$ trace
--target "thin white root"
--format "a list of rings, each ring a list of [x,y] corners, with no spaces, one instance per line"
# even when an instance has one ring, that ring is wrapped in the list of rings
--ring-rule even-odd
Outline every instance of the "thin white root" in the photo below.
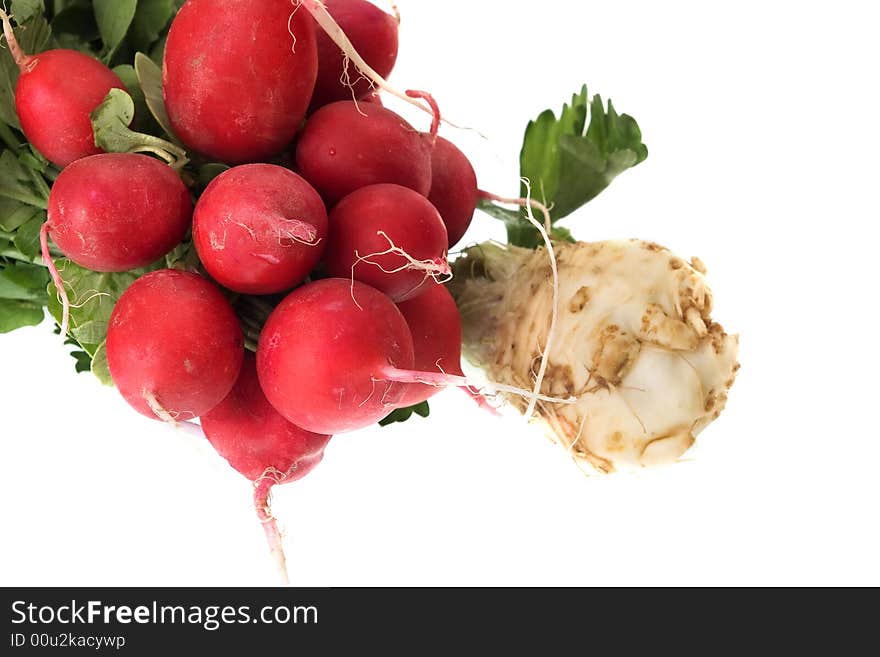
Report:
[[[482,196],[495,202],[520,206],[525,208],[528,221],[539,231],[546,247],[551,266],[553,295],[551,321],[532,395],[524,416],[527,422],[532,417],[546,372],[552,347],[558,315],[559,297],[559,276],[556,256],[550,236],[552,225],[549,209],[541,203],[531,198],[531,185],[527,179],[521,180],[526,188],[526,197],[514,199],[501,197],[481,191]],[[534,207],[541,211],[544,221],[543,225],[535,219],[532,209]]]
[[[343,52],[347,59],[351,61],[359,71],[377,87],[405,102],[423,111],[433,115],[432,110],[422,103],[391,86],[382,76],[371,67],[356,50],[348,37],[332,17],[321,0],[291,0],[295,7],[303,6],[311,15],[328,36]]]
[[[166,422],[176,428],[179,426],[176,416],[164,408],[160,403],[154,393],[148,390],[144,389],[142,395],[150,409],[158,418]]]
[[[483,387],[488,387],[496,391],[518,395],[534,401],[540,401],[559,404],[571,404],[576,402],[577,398],[573,396],[563,398],[544,395],[537,392],[494,382],[488,382],[481,387],[466,377],[457,375],[422,372],[411,370],[403,370],[395,368],[388,368],[382,371],[382,375],[385,380],[403,383],[417,383],[437,387],[447,387],[452,386],[470,388],[481,392]]]
[[[384,273],[393,274],[408,270],[425,272],[423,280],[414,287],[418,287],[429,277],[439,284],[443,284],[452,278],[451,269],[446,258],[417,260],[401,248],[395,245],[393,241],[385,232],[380,230],[376,234],[383,237],[389,242],[389,248],[383,251],[372,253],[362,256],[355,250],[356,259],[351,268],[351,296],[358,308],[362,309],[355,298],[354,294],[355,276],[355,268],[362,263],[372,265],[378,268]],[[405,259],[407,263],[394,269],[387,269],[379,263],[370,260],[370,258],[386,255],[396,255]]]

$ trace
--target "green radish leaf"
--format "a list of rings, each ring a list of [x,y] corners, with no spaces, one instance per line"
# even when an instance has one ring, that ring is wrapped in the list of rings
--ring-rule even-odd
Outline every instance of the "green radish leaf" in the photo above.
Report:
[[[176,145],[148,134],[132,131],[128,127],[134,116],[135,108],[132,96],[120,89],[111,89],[104,101],[90,114],[95,138],[95,144],[107,152],[128,153],[151,153],[160,157],[176,170],[182,168],[188,161],[185,151]]]
[[[49,279],[47,270],[43,267],[36,265],[20,262],[13,262],[4,266],[0,272],[0,298],[9,300],[32,301],[42,306],[47,302],[46,287]]]
[[[0,333],[7,333],[22,327],[31,326],[35,326],[41,323],[44,318],[44,310],[42,305],[34,302],[18,300],[0,299]]]
[[[40,254],[40,232],[43,224],[46,220],[46,212],[39,210],[29,220],[17,229],[14,241],[14,245],[22,255],[31,260],[36,259]]]
[[[161,33],[174,14],[176,8],[174,0],[138,0],[137,7],[128,35],[128,41],[132,48],[137,51],[146,52],[159,38]]]
[[[134,67],[148,107],[153,116],[164,131],[175,143],[180,143],[174,134],[165,108],[162,84],[162,72],[160,67],[151,59],[139,51],[135,56]]]
[[[0,197],[0,230],[7,232],[13,232],[41,212],[38,208],[10,199]]]
[[[58,12],[54,17],[51,23],[52,31],[61,47],[77,50],[95,55],[90,44],[100,39],[100,32],[98,28],[94,12],[90,6],[74,4]]]
[[[19,75],[19,70],[4,40],[4,44],[0,51],[0,120],[13,128],[20,129],[20,125],[15,108],[15,89]],[[46,49],[49,44],[51,36],[51,31],[47,22],[42,16],[36,16],[13,30],[23,52],[27,54],[36,54]]]
[[[424,401],[419,404],[404,408],[396,409],[383,419],[379,421],[380,426],[387,426],[394,423],[407,421],[415,414],[423,418],[429,416],[430,410],[428,402]]]
[[[134,17],[137,7],[137,0],[93,0],[93,9],[97,25],[104,44],[103,56],[104,62],[109,62],[126,35]]]
[[[205,188],[218,176],[231,168],[227,165],[222,163],[208,163],[200,166],[198,173],[198,180],[200,187]]]
[[[90,271],[66,259],[62,258],[55,261],[71,305],[70,314],[71,331],[75,337],[82,330],[84,341],[77,341],[89,355],[94,357],[99,347],[106,340],[106,331],[112,311],[118,299],[131,283],[144,274],[164,267],[164,260],[147,267],[120,273],[102,273]],[[48,307],[51,316],[60,324],[62,316],[62,310],[54,285],[50,282],[47,287],[49,296]]]
[[[45,12],[45,8],[43,0],[11,0],[11,14],[20,25],[36,16],[42,17]]]
[[[149,134],[159,134],[162,129],[155,120],[147,105],[145,95],[140,85],[134,66],[126,64],[114,67],[113,70],[123,82],[134,103],[134,127],[137,131]]]
[[[106,342],[103,342],[97,349],[91,360],[90,368],[93,373],[103,385],[110,386],[114,385],[111,376],[107,359],[106,348]]]

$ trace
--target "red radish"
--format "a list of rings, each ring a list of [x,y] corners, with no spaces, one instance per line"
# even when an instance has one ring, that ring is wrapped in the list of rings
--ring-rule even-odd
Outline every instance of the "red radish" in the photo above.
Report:
[[[390,299],[374,288],[348,279],[328,278],[302,286],[286,297],[270,316],[262,331],[257,352],[257,364],[260,382],[268,400],[287,420],[307,430],[328,435],[364,428],[385,417],[400,400],[404,390],[404,385],[383,381],[385,369],[394,368],[410,369],[413,364],[413,342],[406,321]]]
[[[455,300],[443,284],[431,284],[428,289],[414,298],[397,304],[412,334],[414,349],[414,369],[427,372],[439,372],[462,376],[461,365],[462,333],[460,316]],[[426,400],[438,392],[439,388],[435,386],[415,383],[407,385],[405,392],[398,405],[402,407],[414,405]]]
[[[313,21],[305,11],[299,12],[290,0],[187,0],[172,22],[164,53],[163,90],[167,112],[174,132],[186,145],[203,154],[230,163],[252,162],[270,158],[287,148],[300,126],[310,102],[317,73],[317,53]]]
[[[448,238],[440,214],[426,198],[407,188],[392,184],[379,184],[361,188],[342,199],[330,213],[330,234],[324,257],[324,268],[328,275],[341,278],[350,277],[379,289],[396,301],[403,301],[418,295],[434,278],[450,274],[446,259]]]
[[[479,194],[476,175],[468,158],[452,143],[441,137],[437,137],[432,156],[432,183],[428,198],[440,213],[448,232],[448,247],[452,247],[461,240],[469,226],[475,211]]]
[[[208,273],[222,285],[234,291],[250,294],[269,294],[288,290],[305,279],[317,263],[323,251],[327,233],[327,214],[321,197],[303,178],[283,167],[266,164],[251,164],[235,167],[226,171],[212,181],[198,201],[194,214],[193,231],[194,242],[200,258]]]
[[[53,240],[65,256],[82,266],[95,271],[116,272],[144,266],[155,261],[182,241],[190,224],[193,208],[188,190],[174,170],[157,159],[142,154],[106,153],[81,159],[65,168],[52,186],[49,199],[47,228]]]
[[[287,421],[269,404],[258,382],[255,355],[247,352],[238,378],[232,390],[222,402],[199,419],[206,436],[218,453],[228,461],[232,467],[254,483],[254,501],[258,517],[262,524],[283,580],[287,583],[286,565],[280,534],[269,506],[269,496],[273,486],[298,480],[310,472],[323,459],[323,451],[331,437],[306,431]]]
[[[331,206],[350,193],[365,186],[381,183],[394,183],[414,190],[426,197],[431,187],[431,139],[417,131],[397,114],[375,103],[356,103],[352,101],[341,101],[321,107],[307,122],[296,146],[296,161],[301,174],[317,189]]]
[[[324,5],[366,63],[382,77],[387,78],[394,66],[398,52],[398,20],[365,0],[325,0]],[[359,72],[336,43],[331,40],[323,30],[317,32],[318,72],[312,104],[313,110],[331,102],[349,99],[363,99],[373,91],[373,84]]]
[[[64,309],[60,333],[66,337],[69,317],[69,303],[63,283],[52,261],[49,249],[49,234],[66,257],[85,268],[103,272],[125,271],[150,264],[168,252],[183,239],[190,224],[193,208],[189,193],[176,172],[166,165],[148,156],[135,154],[99,154],[77,160],[63,170],[52,186],[48,204],[48,219],[41,228],[40,238],[42,253]]]
[[[216,286],[198,274],[169,269],[152,272],[138,279],[122,294],[110,318],[106,346],[108,363],[113,382],[131,406],[146,416],[171,422],[195,418],[211,410],[227,396],[238,377],[243,357],[243,337],[239,322],[231,306]]]
[[[27,55],[21,51],[6,13],[0,8],[0,15],[9,49],[21,72],[15,90],[15,103],[22,130],[30,143],[47,159],[62,168],[78,159],[103,152],[95,144],[90,114],[105,98],[112,88],[125,89],[121,79],[102,63],[78,51],[63,49],[56,49],[33,55]]]

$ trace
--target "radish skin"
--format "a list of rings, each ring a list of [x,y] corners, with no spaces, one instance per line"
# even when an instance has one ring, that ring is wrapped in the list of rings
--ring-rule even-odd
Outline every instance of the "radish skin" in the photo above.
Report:
[[[313,20],[283,0],[189,0],[179,11],[172,22],[164,52],[163,73],[163,92],[168,116],[175,134],[191,149],[215,159],[234,164],[265,160],[282,152],[292,141],[302,122],[311,99],[317,73],[317,53]]]
[[[114,384],[129,404],[145,416],[166,421],[192,419],[210,411],[227,396],[237,379],[243,359],[243,334],[234,311],[217,287],[198,274],[167,269],[153,272],[139,278],[122,294],[113,311],[108,327],[106,347],[109,368]]]
[[[15,91],[15,104],[22,130],[30,143],[48,160],[62,168],[78,159],[103,152],[95,144],[90,114],[105,98],[112,88],[125,90],[122,80],[105,65],[89,56],[74,50],[56,49],[33,55],[26,55],[18,44],[6,12],[0,7],[0,14],[7,43],[20,72]]]
[[[303,281],[316,266],[325,248],[328,226],[327,214],[321,197],[303,178],[283,167],[266,164],[252,164],[235,167],[222,173],[209,184],[196,205],[193,226],[193,239],[201,261],[210,275],[226,288],[246,294],[262,295],[286,291]]]
[[[247,352],[238,378],[233,388],[224,400],[213,409],[201,417],[201,425],[205,436],[217,451],[230,465],[254,484],[254,502],[256,514],[264,529],[272,556],[282,582],[289,583],[281,535],[270,507],[270,495],[274,486],[295,481],[305,476],[321,461],[330,436],[308,432],[288,422],[269,404],[258,382],[255,356]]]
[[[325,0],[326,8],[357,51],[378,75],[386,79],[393,69],[398,53],[398,20],[365,0]],[[331,102],[348,99],[361,100],[373,92],[373,82],[361,74],[349,58],[323,30],[317,30],[318,72],[311,107],[312,111]]]

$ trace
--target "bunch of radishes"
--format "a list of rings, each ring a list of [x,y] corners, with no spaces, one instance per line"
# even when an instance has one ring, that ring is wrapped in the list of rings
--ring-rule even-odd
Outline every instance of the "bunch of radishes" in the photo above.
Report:
[[[582,89],[557,117],[549,109],[528,125],[521,155],[524,199],[506,199],[479,190],[473,168],[459,148],[437,135],[441,117],[436,101],[425,91],[398,92],[385,81],[397,58],[398,19],[365,0],[184,0],[155,25],[135,0],[116,5],[92,0],[108,62],[129,26],[162,53],[162,71],[143,53],[114,70],[79,50],[56,48],[33,54],[23,53],[6,12],[0,12],[17,76],[14,110],[28,145],[15,142],[0,95],[0,168],[18,172],[17,186],[0,186],[0,202],[14,202],[11,220],[0,211],[0,228],[13,225],[14,248],[0,249],[0,275],[40,271],[28,281],[101,378],[114,384],[132,407],[148,417],[175,424],[196,419],[214,448],[254,484],[255,507],[281,571],[286,576],[280,536],[267,500],[273,486],[303,477],[320,461],[331,435],[363,428],[424,402],[442,386],[462,386],[482,402],[460,370],[462,351],[494,379],[493,389],[512,394],[528,418],[535,414],[573,456],[607,472],[674,461],[722,410],[736,371],[736,340],[711,319],[712,300],[699,259],[688,263],[650,241],[576,243],[568,231],[552,225],[602,192],[618,174],[648,157],[636,121]],[[507,224],[509,245],[476,244],[450,267],[447,251],[463,237],[477,206]],[[381,90],[423,109],[433,120],[425,133],[380,103]],[[0,331],[40,322],[43,307],[29,300],[9,322],[0,316]],[[45,299],[47,266],[58,297]],[[546,204],[527,197],[530,178]],[[29,250],[39,235],[42,259]],[[45,200],[29,192],[29,177]]]
[[[397,19],[364,0],[328,0],[324,3],[283,0],[188,0],[173,19],[165,47],[163,73],[164,108],[173,136],[193,153],[234,165],[214,178],[195,202],[177,171],[153,156],[135,153],[106,153],[96,146],[90,115],[122,81],[105,65],[77,51],[57,49],[30,56],[20,51],[5,13],[6,38],[21,70],[15,105],[27,140],[62,170],[51,189],[47,221],[42,228],[43,254],[62,296],[66,295],[61,273],[53,268],[48,236],[68,260],[95,272],[120,272],[150,265],[181,243],[190,231],[203,270],[159,269],[137,279],[117,301],[107,329],[106,356],[113,382],[132,407],[149,417],[173,423],[199,418],[207,438],[232,465],[256,484],[258,510],[275,547],[281,546],[266,502],[270,486],[303,477],[319,460],[331,435],[372,425],[396,409],[425,401],[449,375],[460,375],[461,331],[457,307],[441,281],[448,275],[447,250],[464,235],[477,203],[476,176],[466,157],[451,143],[436,136],[439,114],[425,134],[379,102],[372,85],[312,17],[332,15],[346,43],[383,79],[390,73],[397,55]],[[230,294],[273,295],[289,292],[266,320],[254,355],[245,351],[242,328],[229,299]],[[62,332],[69,329],[66,298]]]

